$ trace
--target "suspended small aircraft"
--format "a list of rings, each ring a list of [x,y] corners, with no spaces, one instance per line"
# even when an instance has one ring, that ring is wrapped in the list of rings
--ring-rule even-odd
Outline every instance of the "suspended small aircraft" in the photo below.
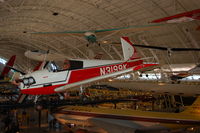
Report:
[[[0,84],[3,84],[10,83],[9,79],[10,80],[8,77],[8,73],[9,73],[11,68],[9,67],[13,67],[14,63],[16,59],[16,55],[14,55],[11,57],[10,58],[6,64],[5,63],[5,67],[4,67],[2,72],[0,76]]]
[[[188,107],[182,112],[172,113],[162,112],[144,111],[129,109],[121,109],[101,108],[97,107],[75,106],[64,106],[58,111],[54,114],[57,120],[63,124],[72,124],[76,125],[76,129],[82,127],[87,130],[92,132],[97,130],[102,131],[102,128],[106,132],[120,133],[124,132],[131,133],[135,132],[136,133],[140,133],[175,132],[182,132],[184,128],[185,132],[189,128],[191,130],[200,125],[200,115],[199,111],[200,105],[200,97],[197,97],[196,101],[192,105]]]
[[[171,16],[166,17],[158,19],[151,21],[151,23],[158,23],[162,22],[171,23],[178,23],[187,22],[195,20],[200,20],[200,9],[195,9],[197,10],[193,10],[191,11],[185,12]],[[197,30],[200,30],[200,26],[198,26]]]
[[[122,37],[121,40],[124,58],[124,60],[85,60],[71,59],[65,60],[64,64],[63,69],[59,68],[59,66],[53,61],[47,61],[42,70],[38,70],[31,73],[26,74],[20,77],[20,83],[19,87],[21,91],[21,93],[25,94],[38,95],[43,95],[57,93],[62,92],[68,89],[69,88],[77,87],[93,82],[112,77],[130,72],[134,70],[138,70],[143,68],[147,68],[153,66],[157,66],[158,64],[153,63],[147,64],[143,63],[143,59],[137,56],[137,54],[136,50],[132,45],[131,41],[126,37]]]
[[[179,81],[179,80],[187,77],[195,74],[200,74],[200,64],[196,65],[193,69],[192,67],[190,70],[183,72],[175,72],[177,73],[170,76],[170,77],[172,81]]]
[[[163,26],[163,24],[150,24],[146,25],[138,25],[125,27],[109,29],[96,30],[80,31],[70,31],[54,32],[34,32],[30,34],[39,35],[45,35],[47,36],[52,35],[56,36],[61,35],[66,35],[81,39],[84,39],[81,37],[84,37],[87,41],[88,42],[87,46],[89,46],[89,44],[93,44],[94,43],[100,45],[100,41],[114,34],[119,33],[124,33],[140,31],[144,31],[157,28],[161,26]],[[100,39],[99,39],[96,37],[100,35],[104,35],[104,37]]]

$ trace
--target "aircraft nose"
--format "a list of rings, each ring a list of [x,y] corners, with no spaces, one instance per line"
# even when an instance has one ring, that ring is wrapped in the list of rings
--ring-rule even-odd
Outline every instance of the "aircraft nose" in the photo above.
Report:
[[[26,77],[22,79],[22,83],[26,86],[29,86],[36,83],[35,79],[31,76],[30,77]]]

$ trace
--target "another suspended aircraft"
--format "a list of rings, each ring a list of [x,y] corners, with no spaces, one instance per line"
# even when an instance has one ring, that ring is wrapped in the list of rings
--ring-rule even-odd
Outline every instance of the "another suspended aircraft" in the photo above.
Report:
[[[178,23],[187,22],[195,20],[200,20],[200,9],[197,9],[190,11],[177,14],[175,14],[175,15],[162,18],[151,21],[151,23],[159,23],[163,22],[170,23]],[[196,30],[200,30],[200,26],[198,26]]]
[[[175,132],[179,132],[186,131],[187,133],[187,128],[190,128],[190,130],[194,130],[194,128],[200,126],[200,115],[199,111],[200,105],[200,97],[197,97],[196,101],[192,105],[188,107],[182,112],[173,113],[171,112],[162,112],[144,111],[129,109],[119,109],[94,107],[80,106],[67,106],[63,107],[54,114],[57,120],[63,124],[72,124],[76,125],[76,129],[83,127],[91,132],[99,130],[100,131],[108,132],[119,133],[124,132],[131,133],[135,132],[136,133],[140,133]]]
[[[119,33],[127,33],[139,31],[145,31],[154,29],[164,25],[165,24],[150,24],[146,25],[137,25],[125,27],[109,29],[94,30],[76,31],[70,31],[52,32],[34,32],[30,34],[37,35],[44,35],[48,36],[52,35],[56,36],[61,35],[66,35],[74,37],[81,39],[84,39],[81,37],[84,37],[87,41],[88,42],[87,47],[90,44],[99,44],[100,46],[100,41],[114,34]],[[96,37],[101,35],[104,35],[104,37],[100,39]]]

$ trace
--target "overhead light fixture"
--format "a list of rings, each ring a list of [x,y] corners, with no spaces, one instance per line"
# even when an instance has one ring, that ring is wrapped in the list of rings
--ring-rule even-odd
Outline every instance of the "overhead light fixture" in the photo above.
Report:
[[[110,82],[114,81],[112,79],[108,79],[109,83]]]
[[[53,15],[56,16],[60,13],[56,12],[53,12],[52,16]]]
[[[158,85],[162,86],[166,84],[162,82],[160,82],[159,81]]]
[[[104,40],[106,41],[103,41],[104,44],[108,43],[108,41]]]

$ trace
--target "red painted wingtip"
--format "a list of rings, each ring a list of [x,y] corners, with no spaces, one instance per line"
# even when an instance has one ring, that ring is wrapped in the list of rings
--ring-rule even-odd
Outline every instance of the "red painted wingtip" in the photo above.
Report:
[[[16,59],[16,55],[13,55],[6,64],[1,74],[2,77],[6,76],[8,74],[10,70],[10,68],[6,66],[11,66],[12,68]]]
[[[190,17],[194,19],[198,19],[198,17],[195,17],[196,14],[197,16],[200,12],[200,9],[195,9],[197,10],[194,10],[187,12],[182,13],[171,16],[166,17],[158,19],[151,21],[151,23],[157,23],[166,21],[171,20],[176,18],[185,17]],[[193,16],[194,15],[194,18]]]

